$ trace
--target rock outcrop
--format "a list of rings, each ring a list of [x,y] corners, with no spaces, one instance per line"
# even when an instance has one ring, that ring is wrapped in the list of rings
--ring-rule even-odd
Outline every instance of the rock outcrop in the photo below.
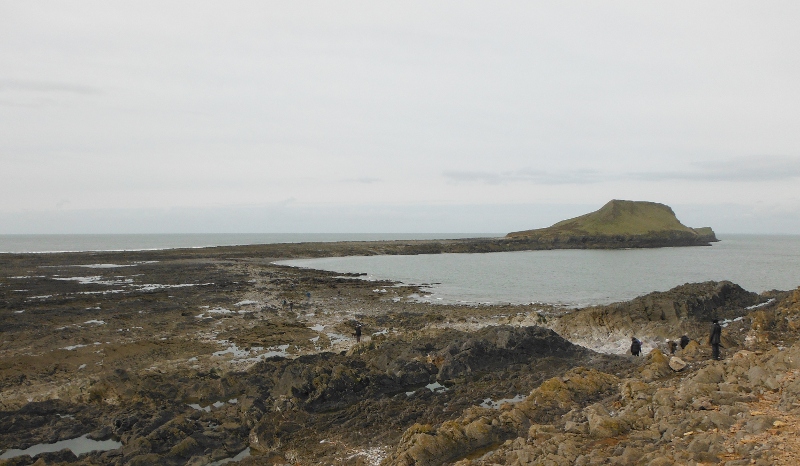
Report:
[[[384,465],[428,465],[448,463],[465,466],[540,464],[545,465],[586,465],[603,464],[660,466],[693,464],[758,465],[791,464],[800,454],[796,433],[800,423],[800,344],[792,333],[775,332],[790,346],[778,347],[763,344],[755,351],[729,348],[727,357],[721,361],[709,361],[707,353],[684,354],[679,369],[674,368],[676,357],[670,360],[657,349],[641,360],[640,370],[621,376],[590,370],[576,369],[545,382],[520,403],[494,412],[471,409],[452,422],[435,426],[418,425],[408,430],[395,451],[384,461]],[[800,289],[782,299],[774,308],[751,311],[768,314],[778,328],[789,323],[800,310]]]
[[[691,339],[702,340],[707,337],[713,317],[725,322],[730,328],[725,333],[725,344],[738,346],[744,343],[745,333],[738,331],[743,328],[745,318],[751,312],[750,307],[768,303],[768,298],[745,290],[730,281],[681,285],[665,292],[656,292],[625,302],[576,310],[559,317],[549,319],[545,325],[571,341],[599,351],[623,354],[629,351],[631,335],[643,340],[644,346],[648,351],[654,347],[667,348],[666,340],[676,341],[683,335],[688,335]],[[769,329],[775,323],[764,323]]]
[[[498,410],[483,408],[470,408],[458,419],[444,423],[435,428],[429,425],[415,425],[405,432],[395,453],[387,460],[387,464],[403,466],[430,466],[442,464],[470,455],[481,448],[501,443],[509,439],[527,433],[537,436],[543,425],[570,410],[596,399],[617,385],[619,379],[608,374],[585,368],[576,368],[559,377],[552,378],[533,391],[525,400],[508,409]],[[621,429],[605,412],[605,416],[596,417],[595,429],[617,431]],[[543,435],[549,435],[545,427]]]

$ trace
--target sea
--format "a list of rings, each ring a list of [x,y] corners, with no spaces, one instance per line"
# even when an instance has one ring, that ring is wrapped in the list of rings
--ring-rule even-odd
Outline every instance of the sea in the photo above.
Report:
[[[218,246],[231,246],[261,244],[316,242],[406,240],[449,239],[481,237],[497,237],[505,235],[498,233],[317,233],[238,233],[232,234],[211,233],[207,234],[14,234],[0,235],[0,253],[44,253],[67,252],[160,250],[182,248],[198,248]]]
[[[790,290],[800,287],[800,235],[717,235],[721,240],[711,246],[643,249],[601,250],[553,250],[466,254],[440,254],[436,255],[347,257],[281,261],[281,264],[339,272],[364,273],[367,280],[391,280],[406,284],[423,285],[425,292],[416,299],[435,303],[494,304],[517,304],[540,303],[568,307],[579,307],[625,301],[655,291],[665,291],[682,284],[709,281],[731,281],[749,291]],[[389,293],[385,288],[375,288],[376,293]]]
[[[750,291],[791,290],[800,286],[800,235],[720,235],[721,241],[705,247],[607,250],[562,250],[528,251],[473,254],[447,254],[400,256],[363,256],[279,261],[280,264],[345,273],[364,273],[365,280],[388,280],[399,283],[422,286],[423,291],[414,299],[434,303],[493,304],[517,304],[540,303],[568,307],[578,307],[624,301],[655,291],[663,291],[687,283],[729,280]],[[77,251],[153,250],[235,245],[308,242],[444,239],[503,236],[495,233],[371,234],[187,234],[115,235],[0,235],[0,253],[43,253]],[[389,296],[390,289],[376,287],[375,292]]]

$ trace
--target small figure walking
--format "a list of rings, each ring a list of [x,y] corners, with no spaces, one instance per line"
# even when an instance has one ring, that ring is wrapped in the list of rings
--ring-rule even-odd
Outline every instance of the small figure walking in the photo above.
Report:
[[[289,304],[289,308],[290,312],[294,312],[293,311],[294,304],[293,301],[290,301]]]
[[[361,324],[357,324],[355,328],[355,330],[353,334],[355,336],[357,344],[358,343],[360,343],[360,339],[362,334],[362,329]]]
[[[715,360],[720,360],[720,354],[719,350],[721,341],[721,327],[717,319],[713,319],[713,324],[711,333],[709,338],[709,342],[712,347],[712,358]]]
[[[641,352],[641,343],[636,337],[632,337],[632,341],[630,351],[631,349],[631,354],[634,356],[640,356]]]
[[[677,342],[670,340],[667,341],[669,351],[671,355],[674,355],[677,349],[678,344],[677,343]]]

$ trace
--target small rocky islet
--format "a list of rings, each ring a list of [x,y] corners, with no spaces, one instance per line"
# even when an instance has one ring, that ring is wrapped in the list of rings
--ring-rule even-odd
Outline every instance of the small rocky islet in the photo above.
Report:
[[[75,455],[70,449],[2,459],[0,464],[167,465],[242,464],[438,465],[743,464],[787,464],[799,456],[800,375],[800,290],[751,293],[728,281],[689,284],[622,303],[570,310],[543,305],[458,305],[421,303],[412,298],[424,290],[396,283],[361,280],[358,276],[275,265],[277,259],[447,249],[450,241],[285,244],[157,251],[38,254],[7,254],[0,257],[0,450],[19,449],[81,437],[120,442],[116,448]],[[724,323],[723,361],[711,361],[707,337],[712,316]],[[601,233],[573,224],[548,240],[588,247],[582,239]],[[637,358],[623,353],[633,334],[643,341],[646,356]],[[673,356],[666,341],[686,334],[693,340]],[[627,216],[629,201],[611,201],[616,218]],[[364,337],[357,344],[353,328],[361,324]],[[615,231],[616,242],[635,241]]]

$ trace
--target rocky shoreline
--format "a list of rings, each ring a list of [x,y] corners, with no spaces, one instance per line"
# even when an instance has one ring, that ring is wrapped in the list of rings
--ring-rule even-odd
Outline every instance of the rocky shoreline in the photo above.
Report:
[[[277,259],[368,254],[409,254],[490,250],[501,245],[532,249],[514,241],[476,240],[282,244],[181,250],[95,253],[9,254],[0,256],[0,450],[17,449],[82,437],[120,442],[120,447],[76,456],[69,450],[0,459],[0,464],[133,464],[250,464],[432,464],[486,465],[493,464],[784,464],[800,453],[797,441],[800,345],[795,346],[800,308],[800,291],[754,294],[728,282],[693,284],[613,305],[566,311],[537,305],[470,306],[421,304],[411,298],[419,288],[272,264]],[[709,361],[710,347],[704,344],[710,315],[725,321],[724,361]],[[671,368],[665,340],[685,334],[696,340],[676,355],[687,364],[679,372]],[[633,333],[645,342],[646,358],[620,354]],[[357,344],[352,333],[358,321],[365,337]]]

